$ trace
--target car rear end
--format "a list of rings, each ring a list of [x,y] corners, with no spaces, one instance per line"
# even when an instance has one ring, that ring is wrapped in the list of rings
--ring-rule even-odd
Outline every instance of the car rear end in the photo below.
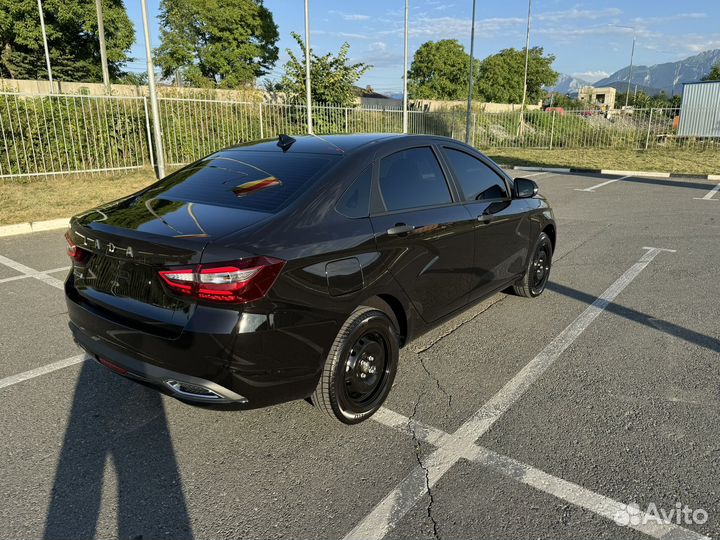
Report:
[[[285,265],[285,261],[235,246],[220,245],[220,239],[270,220],[330,165],[328,159],[297,156],[289,160],[275,154],[244,152],[224,153],[204,159],[139,193],[74,218],[66,237],[73,267],[65,285],[71,331],[77,343],[99,362],[119,374],[152,385],[183,400],[199,403],[228,403],[257,406],[305,396],[314,374],[284,372],[279,360],[292,345],[291,340],[275,323],[275,306],[266,296]],[[310,382],[294,384],[303,378]]]

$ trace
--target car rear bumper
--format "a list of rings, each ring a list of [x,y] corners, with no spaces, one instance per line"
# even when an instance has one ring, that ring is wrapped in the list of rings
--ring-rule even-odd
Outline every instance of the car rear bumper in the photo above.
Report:
[[[167,369],[139,360],[119,351],[100,341],[94,340],[71,321],[69,326],[76,342],[82,348],[94,359],[114,372],[137,381],[154,386],[164,392],[187,402],[210,404],[248,404],[247,398],[213,381]]]
[[[270,314],[247,314],[225,309],[198,309],[185,329],[174,335],[154,333],[150,324],[139,325],[89,302],[78,294],[70,276],[65,286],[70,328],[75,340],[89,355],[117,373],[147,385],[153,386],[165,393],[186,402],[208,404],[229,404],[234,407],[255,408],[307,397],[315,390],[324,362],[337,330],[337,322],[305,318],[300,314],[277,310]],[[288,324],[277,324],[285,319]]]

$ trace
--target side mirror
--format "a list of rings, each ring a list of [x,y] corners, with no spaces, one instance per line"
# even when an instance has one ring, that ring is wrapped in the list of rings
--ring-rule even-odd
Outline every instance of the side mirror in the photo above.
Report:
[[[515,194],[516,198],[530,198],[536,195],[539,189],[537,184],[532,180],[524,178],[516,178],[514,181],[515,190]]]

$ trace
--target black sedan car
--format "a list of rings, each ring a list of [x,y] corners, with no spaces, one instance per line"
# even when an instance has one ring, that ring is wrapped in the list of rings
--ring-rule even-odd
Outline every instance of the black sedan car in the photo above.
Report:
[[[71,330],[77,343],[98,361],[116,373],[153,386],[186,402],[257,407],[307,397],[319,408],[348,425],[368,418],[381,406],[393,385],[401,346],[488,295],[510,287],[521,296],[534,297],[544,292],[557,235],[552,211],[532,180],[510,178],[495,163],[469,146],[440,136],[366,135],[287,137],[239,145],[214,153],[170,175],[138,193],[74,217],[67,235],[68,251],[74,265],[65,285]]]

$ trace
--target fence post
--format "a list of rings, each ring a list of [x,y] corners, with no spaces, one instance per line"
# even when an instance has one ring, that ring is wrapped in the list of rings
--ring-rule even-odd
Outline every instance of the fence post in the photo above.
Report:
[[[648,127],[645,145],[645,150],[648,150],[649,144],[650,133],[652,122],[652,120],[654,109],[651,108],[648,125]]]
[[[552,151],[554,139],[554,131],[555,119],[556,111],[554,110],[552,111],[551,124],[551,131],[550,144],[549,146]]]
[[[259,102],[259,115],[260,135],[260,139],[264,139],[263,115],[263,114],[263,101]]]
[[[147,102],[147,97],[143,95],[143,101],[145,116],[146,131],[149,154],[151,167],[155,169],[155,164],[153,146],[153,142],[150,125]]]
[[[346,106],[345,111],[345,132],[348,133],[349,131],[348,113],[348,109]]]
[[[475,141],[476,121],[477,113],[473,112],[472,117],[472,127],[471,140],[471,144],[474,148],[475,146]]]

